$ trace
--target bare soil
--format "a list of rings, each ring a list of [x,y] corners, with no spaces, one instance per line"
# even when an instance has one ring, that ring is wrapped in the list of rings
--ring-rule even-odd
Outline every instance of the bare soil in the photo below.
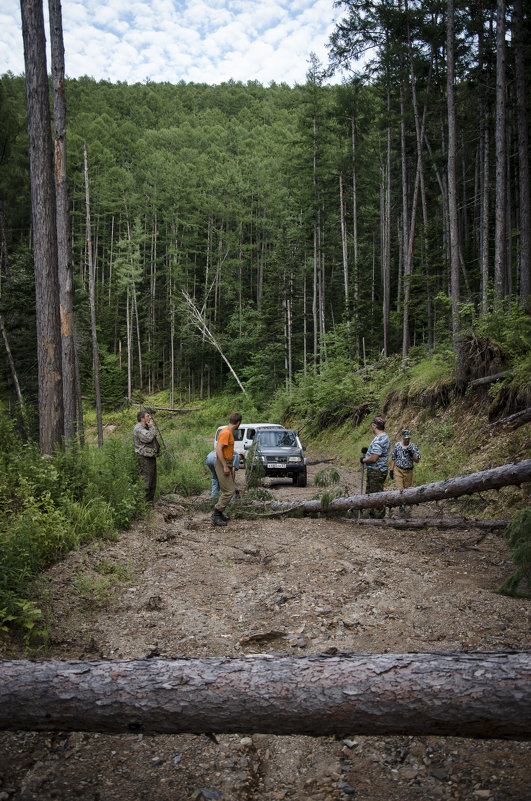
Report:
[[[213,527],[209,514],[174,496],[159,500],[150,519],[140,520],[116,542],[91,544],[50,569],[40,583],[49,621],[50,645],[42,657],[64,659],[237,656],[254,653],[286,655],[322,653],[333,647],[345,652],[404,652],[521,649],[529,647],[529,600],[505,598],[493,592],[513,569],[502,536],[472,529],[401,531],[380,527],[363,527],[348,519],[270,517],[257,520],[233,519],[225,528]],[[528,801],[531,797],[531,750],[528,743],[429,737],[372,737],[355,735],[344,739],[259,735],[163,736],[2,732],[0,736],[0,801],[42,801],[80,798],[89,801],[200,801],[208,799],[231,801],[348,801],[407,801],[433,799]],[[288,481],[267,482],[276,499],[295,499],[315,496],[312,477],[324,464],[310,467],[308,489],[295,488]],[[359,473],[340,468],[342,486],[350,495],[359,492]],[[0,657],[24,657],[24,651],[5,638],[0,643]],[[417,508],[417,516],[449,512],[441,503],[437,509]]]

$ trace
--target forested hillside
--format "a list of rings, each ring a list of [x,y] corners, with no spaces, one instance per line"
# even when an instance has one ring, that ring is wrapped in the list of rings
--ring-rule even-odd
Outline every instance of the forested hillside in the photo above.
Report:
[[[304,86],[262,85],[256,83],[115,85],[87,77],[66,81],[68,166],[77,339],[83,395],[94,395],[88,281],[92,270],[103,405],[115,406],[134,393],[169,389],[172,406],[241,384],[253,397],[263,399],[335,359],[355,367],[398,352],[403,358],[432,349],[460,351],[462,334],[496,316],[498,326],[521,320],[510,304],[525,308],[529,293],[529,95],[525,88],[531,75],[529,12],[517,2],[473,6],[343,2],[347,12],[331,43],[332,64],[348,68],[362,51],[372,48],[366,68],[338,84],[326,83],[325,68],[312,56]],[[1,310],[15,370],[3,366],[3,393],[14,397],[14,370],[26,401],[35,402],[37,391],[30,194],[24,78],[6,74],[1,81],[0,189],[2,238]]]

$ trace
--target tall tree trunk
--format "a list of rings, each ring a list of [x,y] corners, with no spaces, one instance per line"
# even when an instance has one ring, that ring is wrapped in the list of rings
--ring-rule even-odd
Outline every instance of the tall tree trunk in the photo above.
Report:
[[[57,267],[57,239],[49,94],[46,61],[44,23],[42,0],[21,0],[21,10],[26,80],[26,98],[28,118],[29,149],[36,302],[37,346],[40,448],[43,454],[52,454],[62,444],[64,429],[61,347],[61,331],[59,307],[59,287]]]
[[[84,141],[84,167],[85,185],[86,219],[87,257],[88,262],[89,284],[89,297],[91,329],[92,340],[94,385],[97,428],[98,447],[102,447],[103,443],[103,431],[101,398],[99,376],[99,358],[96,319],[95,294],[95,279],[92,250],[91,228],[90,205],[88,170],[88,161],[86,143]]]
[[[343,189],[342,174],[339,174],[339,181],[340,216],[342,250],[343,268],[344,291],[345,299],[344,303],[345,317],[348,332],[350,332],[350,308],[349,285],[349,273],[348,260],[347,239],[345,219],[345,213],[343,195]]]
[[[387,78],[387,143],[386,158],[385,181],[385,203],[384,230],[385,252],[384,251],[383,314],[385,331],[383,353],[384,357],[388,357],[389,347],[389,327],[390,305],[390,296],[391,288],[390,284],[391,274],[391,154],[392,150],[391,141],[391,98],[390,77],[388,73]]]
[[[317,222],[314,220],[313,231],[313,283],[312,306],[313,336],[313,366],[315,370],[317,366],[318,348],[318,334],[319,330],[318,307],[318,264],[317,260],[318,256],[317,243]]]
[[[4,279],[9,277],[10,273],[9,266],[9,260],[8,249],[5,225],[4,205],[2,196],[0,194],[0,295],[2,288],[2,283]]]
[[[354,106],[352,111],[351,120],[351,137],[352,159],[352,190],[353,202],[352,213],[353,235],[353,258],[354,282],[353,293],[355,329],[355,346],[358,360],[360,356],[359,329],[359,259],[358,236],[358,203],[357,180],[357,161],[356,138],[356,111]]]
[[[15,365],[9,344],[2,315],[0,315],[0,330],[3,339],[14,388],[20,410],[22,425],[26,438],[29,439],[30,435],[25,406],[19,383]]]
[[[520,235],[520,252],[519,256],[520,270],[520,301],[523,306],[527,303],[531,290],[531,202],[529,156],[529,143],[527,109],[525,61],[525,56],[523,36],[524,25],[522,0],[514,0],[514,6],[512,30],[515,58],[517,115],[519,179]]]
[[[482,309],[483,316],[488,313],[489,302],[488,298],[489,282],[489,192],[490,182],[489,178],[490,146],[490,136],[488,116],[481,114],[481,120],[483,132],[482,141],[483,146],[482,151],[482,156],[480,190],[481,197],[480,232],[480,252],[481,274]]]
[[[409,226],[408,203],[408,192],[406,146],[405,121],[405,102],[404,79],[401,75],[400,84],[400,109],[401,113],[400,120],[401,162],[402,192],[402,213],[401,244],[403,272],[403,325],[402,358],[406,358],[409,351],[409,313],[411,278],[411,259],[409,251]],[[401,74],[403,71],[402,55],[400,56]]]
[[[506,45],[505,41],[506,27],[506,5],[505,0],[497,0],[496,66],[496,141],[495,236],[494,267],[494,279],[495,297],[499,301],[503,298],[506,291],[506,280],[507,260],[506,247],[507,243],[506,212],[507,177],[506,158]]]
[[[64,436],[67,444],[76,430],[76,397],[75,366],[76,354],[74,330],[74,284],[70,224],[69,191],[67,173],[66,112],[64,52],[61,7],[60,0],[48,0],[49,7],[54,116],[56,217],[57,221],[58,269],[60,297],[64,418]]]
[[[456,168],[457,145],[456,124],[455,81],[455,11],[454,0],[448,0],[447,17],[447,85],[448,139],[448,156],[447,161],[448,183],[448,201],[449,241],[451,295],[452,323],[452,335],[454,356],[458,358],[460,331],[459,305],[460,299],[459,276],[459,245],[457,199]]]

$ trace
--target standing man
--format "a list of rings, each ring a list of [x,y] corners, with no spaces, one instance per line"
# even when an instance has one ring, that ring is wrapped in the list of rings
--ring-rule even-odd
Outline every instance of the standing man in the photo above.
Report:
[[[230,502],[236,489],[235,478],[235,469],[233,465],[234,447],[234,438],[233,433],[240,425],[242,418],[241,413],[234,413],[230,416],[228,426],[221,430],[218,436],[216,447],[215,469],[220,489],[220,495],[216,504],[211,518],[214,525],[225,526],[229,519],[224,513],[225,509]]]
[[[138,412],[137,419],[138,421],[133,430],[133,443],[145,489],[145,498],[147,502],[152,503],[154,499],[157,479],[157,469],[156,460],[160,453],[160,446],[157,440],[155,426],[149,412],[143,410]]]
[[[367,494],[382,492],[388,469],[388,459],[390,447],[390,442],[389,437],[385,432],[385,421],[382,417],[376,416],[372,422],[371,426],[374,436],[365,455],[361,457],[360,463],[366,465],[367,469]],[[381,518],[385,517],[385,508],[380,509],[369,509],[369,518]]]
[[[401,431],[402,438],[400,442],[395,443],[391,457],[391,463],[390,478],[394,479],[397,489],[405,489],[411,487],[413,482],[413,471],[414,463],[418,463],[421,457],[418,447],[411,440],[411,432],[408,428]]]

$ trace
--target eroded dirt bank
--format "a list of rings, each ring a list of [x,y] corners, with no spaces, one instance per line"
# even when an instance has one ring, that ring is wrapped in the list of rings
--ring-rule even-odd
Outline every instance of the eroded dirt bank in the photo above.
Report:
[[[140,521],[116,543],[88,547],[49,570],[43,583],[50,620],[50,658],[104,658],[239,656],[252,653],[299,654],[320,653],[335,648],[341,651],[376,652],[521,649],[529,647],[529,601],[505,598],[492,592],[512,570],[500,535],[438,529],[407,532],[358,526],[350,520],[273,517],[257,521],[233,520],[226,528],[214,528],[207,513],[188,510],[176,498],[159,501],[151,519]],[[531,747],[527,743],[428,737],[349,737],[344,739],[247,735],[194,736],[0,733],[0,800],[42,801],[81,798],[93,801],[224,799],[228,801],[311,801],[445,799],[529,801]],[[312,497],[316,489],[296,489],[289,483],[277,483],[270,490],[279,498]],[[343,486],[355,492],[360,478],[342,469]],[[102,565],[107,576],[130,574],[111,588],[102,580]],[[4,641],[0,653],[6,657],[23,656]],[[416,512],[423,517],[428,511],[424,506]]]

